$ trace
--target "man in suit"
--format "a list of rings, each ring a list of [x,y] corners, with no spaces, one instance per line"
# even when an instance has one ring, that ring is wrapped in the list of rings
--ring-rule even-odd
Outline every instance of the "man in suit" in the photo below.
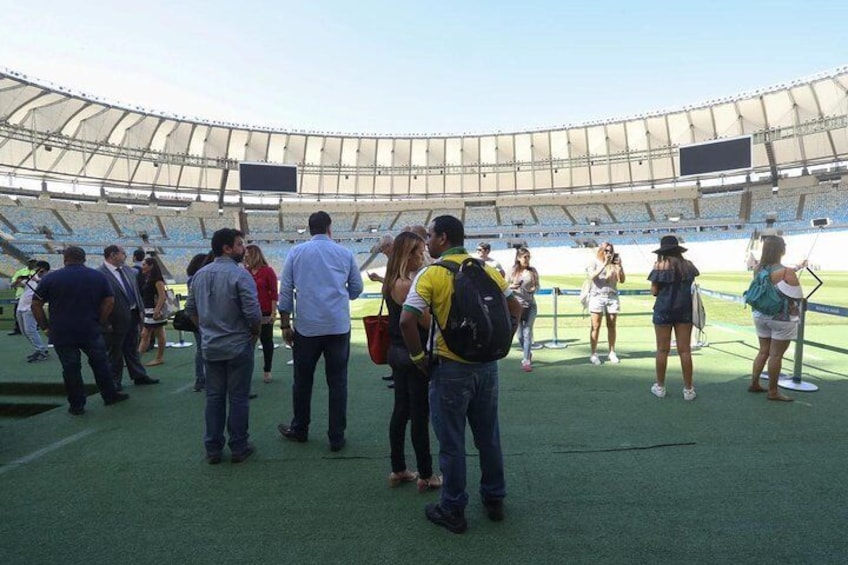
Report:
[[[104,250],[104,263],[98,270],[105,275],[112,289],[115,299],[115,305],[108,319],[109,323],[104,334],[116,390],[122,390],[122,374],[125,361],[130,378],[137,385],[157,384],[160,380],[149,377],[141,362],[138,351],[139,329],[144,311],[136,274],[132,268],[125,266],[126,252],[120,245],[109,245]]]

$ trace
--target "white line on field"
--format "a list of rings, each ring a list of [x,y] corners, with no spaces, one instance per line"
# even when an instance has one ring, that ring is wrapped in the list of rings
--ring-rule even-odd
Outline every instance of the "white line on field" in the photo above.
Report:
[[[172,394],[176,394],[184,392],[193,387],[194,385],[193,383],[189,383],[185,385],[173,391],[172,390]]]
[[[30,454],[20,458],[0,467],[0,474],[8,472],[31,462],[47,454],[64,446],[77,441],[95,432],[95,428],[90,428],[49,445]]]

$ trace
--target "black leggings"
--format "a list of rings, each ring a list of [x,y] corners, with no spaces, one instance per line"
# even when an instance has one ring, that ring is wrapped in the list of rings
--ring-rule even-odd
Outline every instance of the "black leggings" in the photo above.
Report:
[[[260,340],[263,350],[263,356],[264,360],[263,371],[269,373],[272,369],[272,364],[274,349],[273,335],[274,327],[274,323],[269,323],[267,324],[262,324],[260,331]]]
[[[411,419],[411,438],[420,477],[427,478],[432,476],[432,460],[430,448],[429,419],[428,378],[411,363],[407,349],[394,346],[390,347],[388,359],[393,371],[394,381],[394,405],[389,428],[392,471],[397,473],[406,470],[405,449],[406,422]]]

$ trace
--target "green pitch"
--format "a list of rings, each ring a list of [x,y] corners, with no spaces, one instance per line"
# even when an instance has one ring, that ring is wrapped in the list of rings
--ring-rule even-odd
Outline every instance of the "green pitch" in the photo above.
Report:
[[[327,397],[320,366],[316,376],[310,442],[301,445],[281,440],[275,426],[291,418],[291,352],[276,349],[272,384],[261,383],[261,352],[257,351],[250,431],[258,453],[245,463],[208,466],[203,461],[203,395],[192,392],[194,348],[167,350],[164,365],[150,369],[163,383],[150,387],[127,387],[132,399],[110,408],[91,395],[85,417],[67,415],[57,360],[27,365],[24,338],[0,335],[0,403],[41,404],[50,409],[33,416],[0,418],[0,491],[3,495],[0,541],[4,563],[319,563],[838,563],[848,554],[848,540],[844,533],[848,450],[843,423],[848,394],[846,319],[816,314],[808,315],[807,338],[831,347],[806,347],[802,378],[821,387],[816,393],[788,393],[797,400],[785,405],[745,392],[756,344],[749,312],[740,305],[706,297],[708,346],[694,351],[696,401],[684,402],[677,358],[669,358],[668,396],[660,401],[648,392],[654,377],[654,337],[650,319],[651,297],[624,296],[617,351],[622,364],[589,365],[588,325],[574,297],[559,297],[558,337],[568,348],[535,350],[533,373],[522,373],[518,349],[500,363],[500,419],[508,492],[505,522],[487,521],[477,495],[479,472],[472,437],[467,438],[469,532],[458,537],[424,520],[423,504],[437,500],[438,493],[419,494],[412,485],[390,490],[387,429],[394,395],[381,379],[389,369],[369,362],[359,317],[379,309],[379,300],[355,300],[349,380],[348,446],[338,455],[329,451],[326,439]],[[814,301],[845,306],[848,274],[823,273],[826,283]],[[702,275],[703,288],[741,294],[749,274]],[[542,296],[535,340],[548,343],[553,331],[552,297]],[[579,288],[580,278],[543,278],[543,287]],[[642,277],[631,276],[623,289],[648,288]],[[791,370],[796,353],[790,347],[784,367]],[[407,443],[407,465],[416,468],[411,446]],[[606,332],[602,328],[600,354],[605,361]],[[84,364],[85,382],[93,382]]]

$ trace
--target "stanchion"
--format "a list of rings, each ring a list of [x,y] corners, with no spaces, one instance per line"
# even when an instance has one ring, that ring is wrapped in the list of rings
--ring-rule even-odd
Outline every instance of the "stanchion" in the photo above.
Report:
[[[194,343],[185,341],[183,335],[183,331],[179,330],[178,329],[179,341],[175,342],[166,342],[166,347],[169,348],[179,348],[177,349],[191,347]]]
[[[185,341],[182,330],[178,330],[179,341],[175,342],[166,342],[166,348],[175,348],[179,349],[184,348],[191,347],[194,343]],[[180,310],[181,306],[181,295],[176,295],[176,310]]]
[[[794,367],[792,377],[788,379],[780,379],[778,383],[779,387],[786,389],[804,392],[813,392],[818,390],[818,386],[802,380],[801,373],[803,362],[804,334],[807,300],[805,297],[800,301],[799,308],[799,318],[798,332],[796,341]]]
[[[558,338],[558,297],[560,294],[560,288],[555,286],[552,290],[553,304],[553,337],[551,341],[544,344],[544,347],[552,349],[562,349],[567,347],[567,344],[559,341]]]

